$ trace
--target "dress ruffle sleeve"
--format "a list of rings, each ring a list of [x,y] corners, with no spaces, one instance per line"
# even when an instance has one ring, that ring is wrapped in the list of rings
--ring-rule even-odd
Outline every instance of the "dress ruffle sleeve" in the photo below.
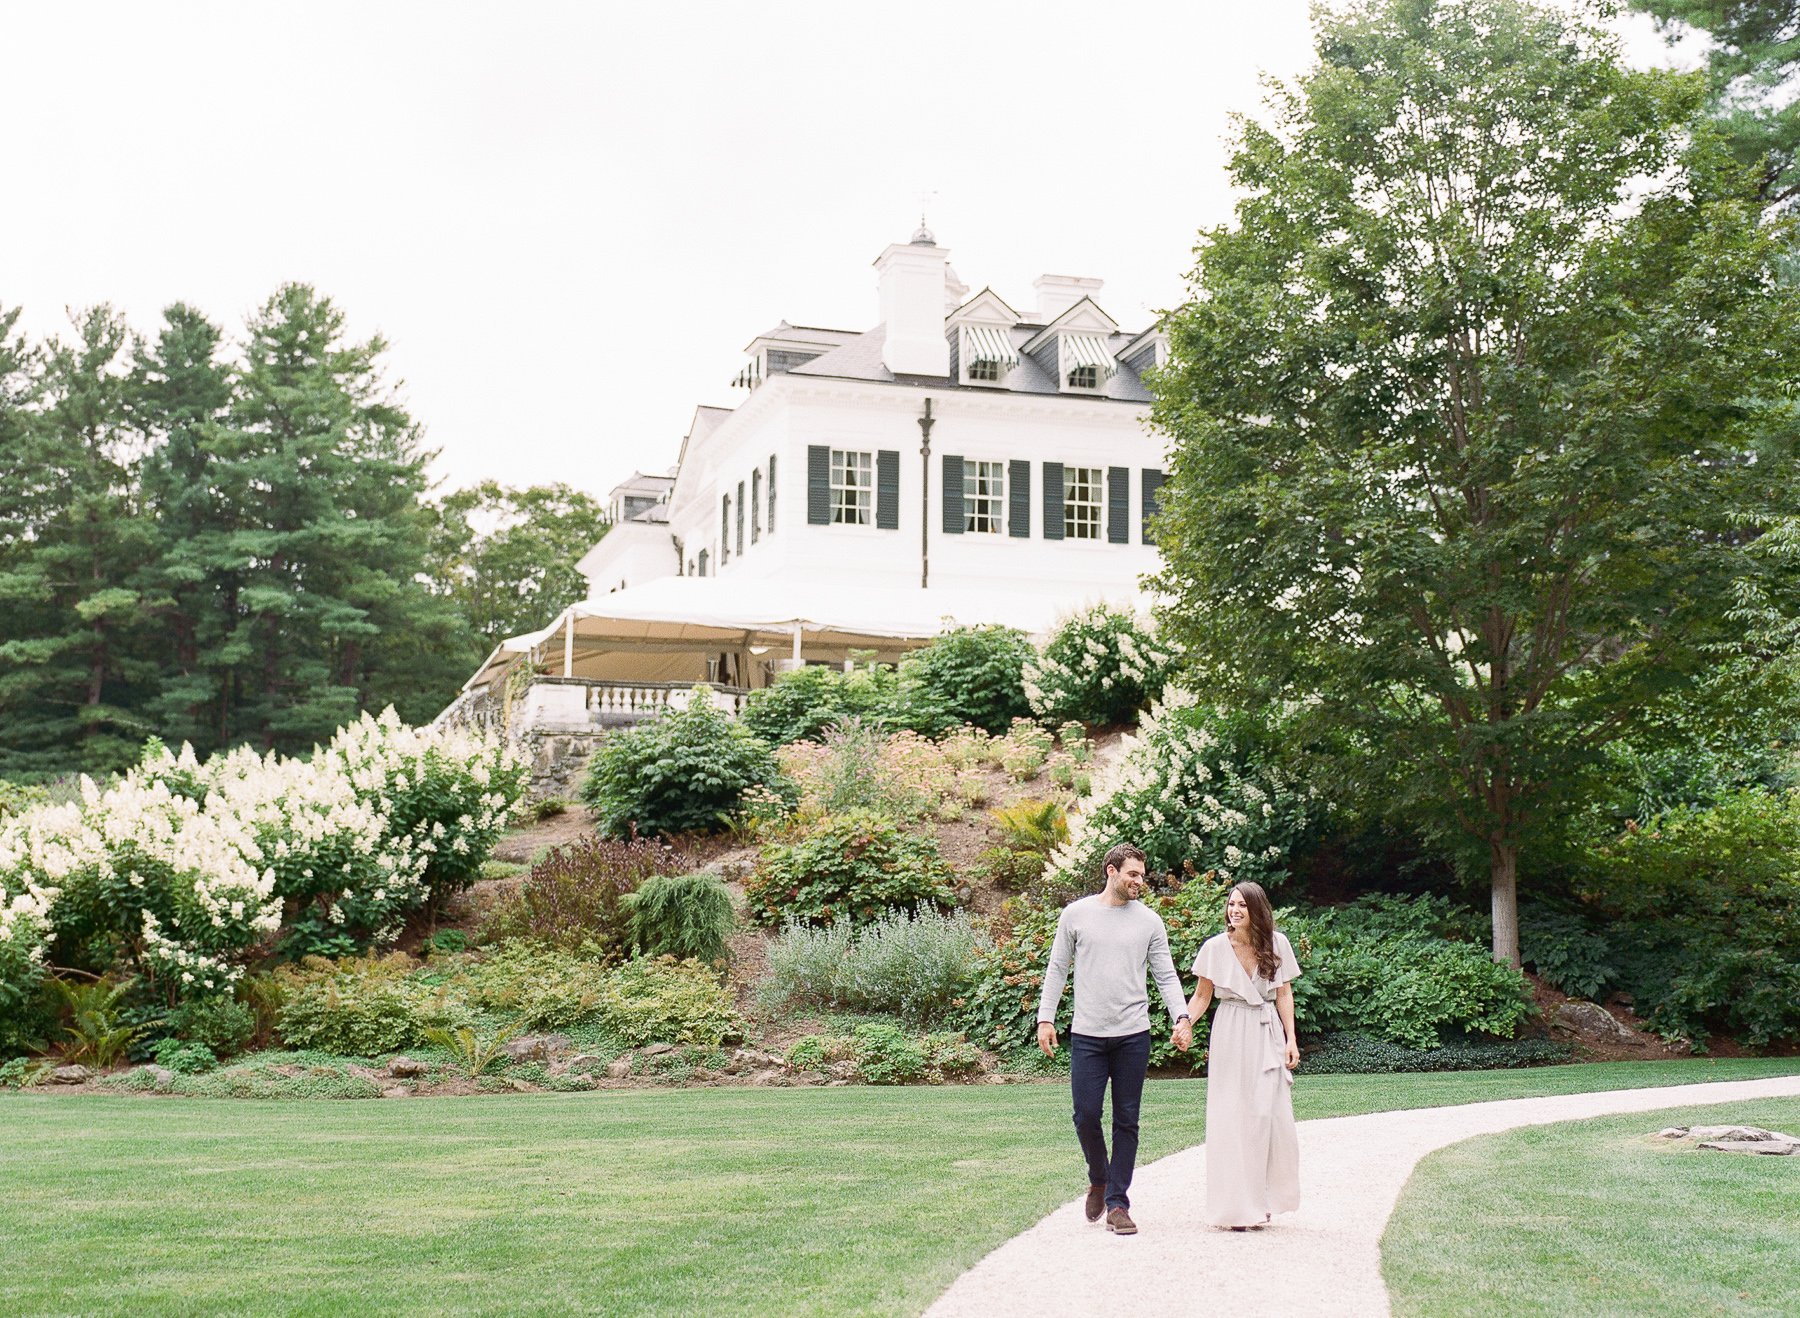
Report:
[[[1277,930],[1274,934],[1275,951],[1278,959],[1278,965],[1274,978],[1269,982],[1274,986],[1278,986],[1301,976],[1302,972],[1290,942],[1286,936]]]

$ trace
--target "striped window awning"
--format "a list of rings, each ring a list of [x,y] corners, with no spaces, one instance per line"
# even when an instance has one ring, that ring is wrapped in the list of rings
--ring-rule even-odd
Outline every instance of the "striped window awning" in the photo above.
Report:
[[[1098,368],[1100,379],[1110,378],[1116,373],[1117,363],[1101,338],[1093,335],[1068,333],[1061,336],[1061,364],[1064,375],[1079,367],[1090,366]]]
[[[1009,370],[1019,365],[1019,355],[1012,346],[1008,334],[1003,330],[985,326],[963,325],[963,356],[967,362],[985,361],[998,363],[1003,369]]]

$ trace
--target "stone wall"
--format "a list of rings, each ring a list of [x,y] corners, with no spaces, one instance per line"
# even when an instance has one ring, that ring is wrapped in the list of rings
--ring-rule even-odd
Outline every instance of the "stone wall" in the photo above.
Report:
[[[557,731],[534,729],[519,732],[515,738],[516,748],[530,764],[531,776],[526,798],[534,802],[552,798],[574,799],[595,749],[607,733],[604,729],[595,728],[587,731]]]

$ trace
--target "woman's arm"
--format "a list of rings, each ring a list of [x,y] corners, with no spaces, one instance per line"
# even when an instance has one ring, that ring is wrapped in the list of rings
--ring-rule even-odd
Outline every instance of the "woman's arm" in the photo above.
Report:
[[[1278,989],[1277,1003],[1278,1011],[1286,1033],[1286,1064],[1289,1069],[1297,1068],[1300,1059],[1297,1043],[1292,990],[1290,984],[1284,982]]]
[[[1188,1014],[1191,1020],[1196,1022],[1200,1020],[1210,1005],[1214,994],[1214,983],[1205,977],[1199,977],[1195,990],[1187,1005]]]

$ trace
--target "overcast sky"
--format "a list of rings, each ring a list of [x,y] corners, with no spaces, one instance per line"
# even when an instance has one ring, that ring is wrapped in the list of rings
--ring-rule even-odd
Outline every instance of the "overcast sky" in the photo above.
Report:
[[[1258,107],[1260,74],[1294,75],[1310,57],[1305,0],[1151,3],[846,2],[423,4],[332,3],[116,4],[0,2],[0,121],[6,124],[5,188],[0,194],[0,306],[19,306],[34,337],[66,330],[65,308],[111,300],[145,333],[174,299],[193,302],[230,332],[284,280],[308,280],[340,304],[355,334],[389,339],[388,371],[440,455],[433,470],[447,489],[491,477],[513,485],[562,480],[599,494],[635,469],[667,469],[696,403],[733,405],[744,344],[777,321],[864,330],[877,318],[873,258],[916,226],[923,193],[930,224],[964,282],[1029,308],[1040,272],[1100,276],[1100,305],[1133,330],[1178,299],[1196,231],[1231,214],[1223,164],[1229,113]],[[1639,24],[1631,48],[1650,58],[1658,42]]]

